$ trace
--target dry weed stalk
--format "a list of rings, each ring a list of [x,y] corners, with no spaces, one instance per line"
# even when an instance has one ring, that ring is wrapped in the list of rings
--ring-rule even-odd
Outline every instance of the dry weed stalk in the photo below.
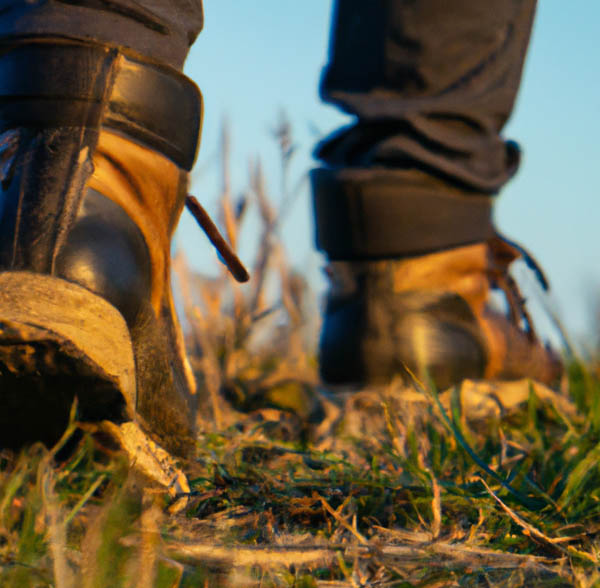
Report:
[[[291,270],[277,230],[291,202],[287,187],[287,168],[293,151],[289,128],[283,126],[277,136],[282,152],[282,207],[278,212],[268,196],[260,161],[250,165],[248,188],[235,203],[232,195],[229,130],[224,123],[221,148],[221,181],[218,216],[232,251],[236,251],[242,226],[249,206],[255,204],[261,228],[257,229],[258,247],[251,273],[251,281],[246,288],[232,281],[223,267],[216,278],[208,278],[191,271],[182,252],[176,255],[173,262],[189,326],[187,336],[193,362],[209,400],[212,414],[198,417],[203,429],[213,426],[220,431],[238,418],[223,402],[220,392],[226,389],[240,391],[240,382],[250,382],[251,387],[266,387],[277,381],[314,381],[314,370],[311,366],[303,332],[306,283]],[[266,348],[270,357],[268,375],[258,363],[265,364]],[[273,300],[273,281],[280,298]]]

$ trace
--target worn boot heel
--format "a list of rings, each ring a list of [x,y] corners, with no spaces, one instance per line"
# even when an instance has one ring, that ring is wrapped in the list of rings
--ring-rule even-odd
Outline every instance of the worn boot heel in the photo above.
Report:
[[[2,386],[0,390],[0,447],[18,447],[29,441],[40,440],[48,444],[56,442],[65,429],[74,399],[78,401],[78,419],[99,421],[107,418],[118,423],[132,418],[136,402],[136,387],[133,349],[127,325],[121,314],[108,302],[88,290],[59,278],[27,272],[2,272],[0,276],[0,370]]]

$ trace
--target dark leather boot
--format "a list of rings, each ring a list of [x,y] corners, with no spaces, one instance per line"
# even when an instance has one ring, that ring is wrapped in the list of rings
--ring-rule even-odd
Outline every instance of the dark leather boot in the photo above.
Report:
[[[80,420],[136,421],[165,448],[182,456],[194,446],[196,399],[194,379],[187,363],[170,291],[170,240],[185,202],[188,176],[196,155],[202,112],[201,96],[195,85],[179,72],[135,54],[97,44],[47,38],[37,38],[0,47],[0,311],[0,445],[14,447],[36,439],[52,444],[63,432],[75,397]]]
[[[323,380],[331,384],[355,384],[386,383],[399,376],[410,382],[414,374],[427,382],[430,377],[440,390],[466,379],[503,380],[529,378],[545,383],[555,382],[562,372],[560,357],[539,340],[524,306],[522,297],[508,270],[512,262],[526,254],[520,248],[497,235],[491,222],[491,199],[447,194],[448,188],[432,193],[427,189],[432,180],[413,174],[375,170],[318,171],[313,176],[319,242],[333,259],[326,269],[330,282],[320,341],[320,369]],[[509,312],[496,309],[492,303],[493,290],[503,294]],[[418,254],[419,249],[434,248],[432,253]]]

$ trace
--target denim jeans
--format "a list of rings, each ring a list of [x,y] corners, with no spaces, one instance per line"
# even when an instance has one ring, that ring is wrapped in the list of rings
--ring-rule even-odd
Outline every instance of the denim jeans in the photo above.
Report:
[[[89,39],[130,48],[137,52],[180,69],[191,46],[202,28],[203,22],[202,0],[0,0],[0,38],[6,38],[39,35],[60,36],[81,39]]]

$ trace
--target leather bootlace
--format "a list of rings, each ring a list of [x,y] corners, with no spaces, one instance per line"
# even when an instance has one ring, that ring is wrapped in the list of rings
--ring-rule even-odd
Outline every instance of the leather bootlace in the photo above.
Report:
[[[518,259],[522,259],[533,273],[544,292],[549,292],[549,283],[539,264],[529,252],[520,245],[497,232],[494,237],[488,240],[488,244],[492,258],[492,264],[489,271],[492,282],[503,292],[507,301],[511,320],[516,325],[521,325],[524,332],[530,341],[534,343],[540,340],[535,330],[530,314],[525,305],[527,300],[523,295],[516,281],[508,271],[512,263]],[[564,341],[565,336],[561,326],[555,323]]]
[[[187,208],[195,219],[217,251],[223,261],[232,275],[238,282],[243,283],[248,281],[250,277],[249,273],[236,254],[223,237],[205,209],[193,195],[187,195],[185,203]]]

